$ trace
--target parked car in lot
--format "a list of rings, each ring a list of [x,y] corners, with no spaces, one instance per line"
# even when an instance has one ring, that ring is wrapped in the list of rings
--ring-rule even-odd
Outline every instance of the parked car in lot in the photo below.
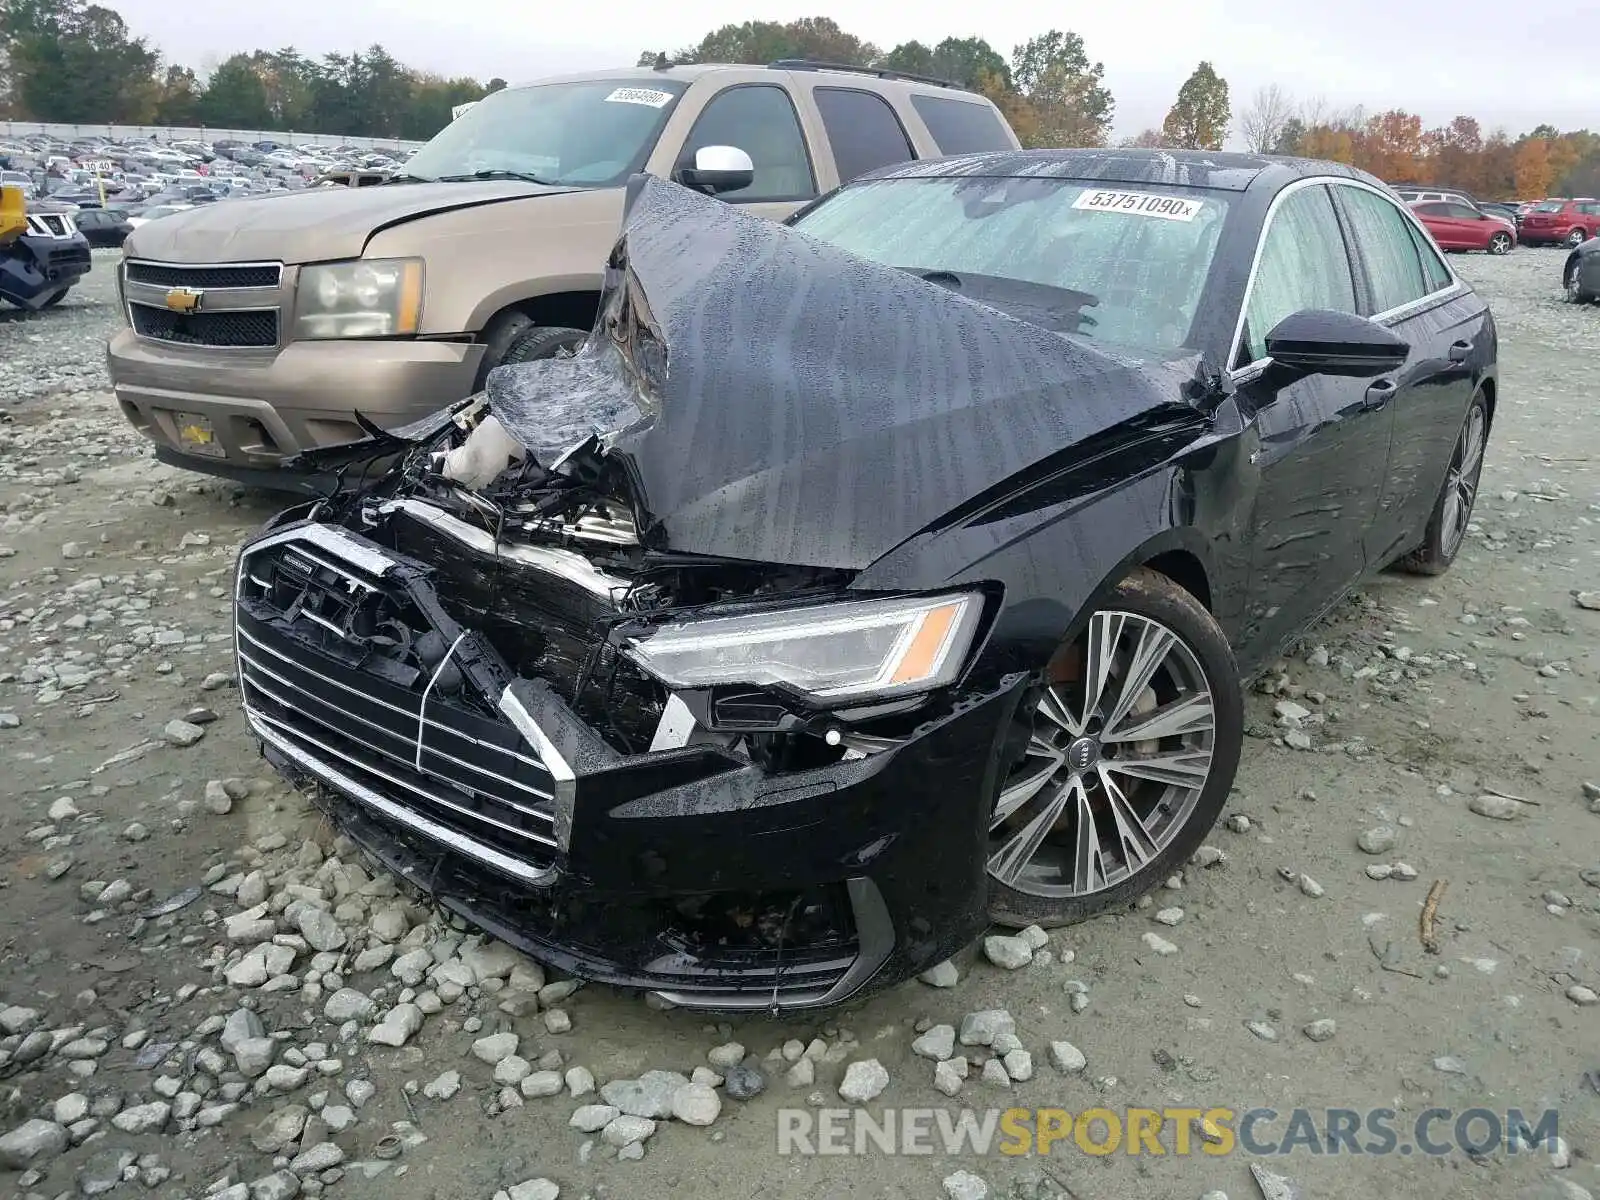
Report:
[[[695,66],[586,74],[495,92],[439,133],[392,182],[378,186],[310,188],[291,196],[231,201],[137,230],[127,243],[124,287],[133,326],[111,340],[108,367],[121,408],[168,462],[273,486],[317,484],[283,472],[281,463],[301,450],[361,435],[355,412],[382,425],[405,423],[477,389],[492,366],[570,352],[593,322],[607,255],[620,225],[625,179],[641,170],[713,193],[744,210],[777,220],[845,180],[887,163],[1019,144],[997,109],[981,95],[884,72],[817,69],[787,61],[770,67]]]
[[[1562,279],[1566,297],[1575,303],[1590,303],[1600,300],[1600,236],[1574,248],[1564,263]]]
[[[415,426],[304,456],[350,483],[329,500],[289,509],[241,551],[236,594],[238,673],[248,724],[278,768],[320,782],[341,828],[450,907],[564,969],[709,1009],[824,1006],[894,982],[951,954],[989,923],[1058,925],[1124,905],[1186,863],[1226,802],[1243,739],[1242,683],[1362,579],[1391,562],[1436,575],[1455,559],[1470,518],[1499,381],[1493,317],[1389,190],[1350,167],[1227,154],[1120,150],[998,153],[890,166],[857,179],[780,226],[658,178],[637,177],[594,328],[575,357],[509,365],[489,374],[486,392]],[[362,487],[379,460],[401,465]]]
[[[75,223],[91,247],[106,248],[120,247],[134,228],[125,210],[110,208],[100,209],[85,209],[75,215]]]
[[[1412,202],[1410,207],[1439,246],[1446,251],[1484,251],[1493,255],[1505,255],[1517,244],[1516,226],[1510,221],[1465,204],[1449,201]]]
[[[1524,214],[1520,232],[1521,241],[1529,245],[1562,244],[1575,247],[1595,236],[1600,236],[1600,199],[1586,198],[1551,198],[1539,202]]]

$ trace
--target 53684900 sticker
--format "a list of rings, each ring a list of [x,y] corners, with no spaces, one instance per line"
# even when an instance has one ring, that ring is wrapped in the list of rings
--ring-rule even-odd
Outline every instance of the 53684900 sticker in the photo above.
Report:
[[[637,104],[655,108],[662,108],[674,98],[672,93],[653,89],[632,87],[618,87],[605,97],[605,102]]]
[[[1203,209],[1203,201],[1178,196],[1107,189],[1087,189],[1074,201],[1073,208],[1081,210],[1113,212],[1187,222],[1192,221]]]

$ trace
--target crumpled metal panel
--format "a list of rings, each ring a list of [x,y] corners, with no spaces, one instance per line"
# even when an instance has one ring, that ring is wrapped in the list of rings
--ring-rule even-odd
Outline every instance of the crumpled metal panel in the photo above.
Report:
[[[1179,402],[1188,370],[1114,356],[1016,319],[905,272],[882,266],[671,183],[636,176],[595,333],[579,356],[500,368],[490,374],[489,403],[501,422],[547,466],[553,455],[595,428],[614,433],[614,452],[625,455],[668,548],[686,552],[840,568],[862,568],[954,507],[1048,456],[1143,411]]]

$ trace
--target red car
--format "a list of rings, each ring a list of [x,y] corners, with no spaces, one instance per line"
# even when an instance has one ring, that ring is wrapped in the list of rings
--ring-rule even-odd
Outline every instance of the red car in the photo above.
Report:
[[[1600,234],[1600,199],[1581,198],[1549,198],[1534,205],[1522,218],[1521,239],[1525,244],[1561,244],[1574,247]]]
[[[1512,222],[1457,201],[1419,201],[1409,205],[1442,250],[1450,251],[1485,251],[1496,256],[1508,253],[1517,244],[1517,231]]]

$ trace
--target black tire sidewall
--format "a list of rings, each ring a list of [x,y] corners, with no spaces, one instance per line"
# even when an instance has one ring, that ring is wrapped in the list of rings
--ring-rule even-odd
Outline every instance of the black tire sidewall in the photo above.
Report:
[[[1212,690],[1215,718],[1211,773],[1184,827],[1148,867],[1113,887],[1085,896],[1061,899],[1038,898],[988,878],[990,918],[997,924],[1019,928],[1033,923],[1052,928],[1076,923],[1129,903],[1180,869],[1199,847],[1221,814],[1235,778],[1243,740],[1244,720],[1243,687],[1231,647],[1220,627],[1199,601],[1175,583],[1156,572],[1141,568],[1120,583],[1097,609],[1133,612],[1159,621],[1182,639],[1197,659]]]
[[[1442,524],[1446,491],[1449,485],[1448,471],[1429,516],[1421,545],[1402,560],[1402,566],[1414,573],[1439,576],[1449,569],[1465,542],[1465,533],[1453,548],[1444,547],[1442,540]],[[1475,481],[1473,509],[1465,514],[1464,523],[1470,521],[1475,510],[1477,492],[1487,448],[1488,422],[1487,401],[1480,390],[1475,395],[1463,420],[1463,430],[1474,409],[1483,409],[1485,421],[1485,454],[1480,457]]]
[[[508,344],[497,365],[506,365],[529,362],[552,357],[564,350],[576,351],[587,337],[587,332],[567,327],[546,327],[530,325],[519,332]]]

